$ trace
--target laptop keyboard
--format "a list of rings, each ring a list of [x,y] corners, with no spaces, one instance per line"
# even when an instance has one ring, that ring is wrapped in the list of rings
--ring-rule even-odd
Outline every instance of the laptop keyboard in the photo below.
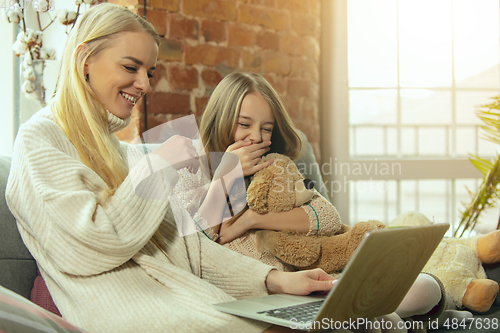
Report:
[[[321,300],[308,303],[285,307],[264,311],[258,312],[258,314],[262,314],[287,320],[294,319],[298,321],[312,321],[315,317],[324,301],[325,300]]]

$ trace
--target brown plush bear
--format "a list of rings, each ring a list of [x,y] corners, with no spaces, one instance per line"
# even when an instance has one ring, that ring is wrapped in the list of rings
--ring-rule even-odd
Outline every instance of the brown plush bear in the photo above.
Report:
[[[257,237],[256,241],[258,250],[262,252],[269,251],[278,259],[298,269],[322,268],[328,273],[332,273],[344,268],[347,262],[367,231],[383,228],[386,226],[378,221],[357,222],[352,228],[343,224],[339,233],[331,236],[309,236],[292,232],[281,232],[262,230],[256,232]],[[247,191],[247,200],[249,208],[261,214],[271,211],[276,212],[288,211],[309,201],[315,192],[310,188],[311,182],[304,179],[291,159],[279,154],[270,154],[262,158],[263,161],[270,159],[274,160],[273,164],[253,175]]]
[[[257,248],[261,251],[269,251],[280,260],[300,270],[305,269],[320,268],[329,273],[333,273],[343,269],[366,233],[371,230],[384,228],[386,226],[378,221],[372,220],[370,221],[356,223],[353,227],[343,225],[339,234],[328,236],[306,236],[302,234],[287,232],[279,232],[263,230],[257,231]]]

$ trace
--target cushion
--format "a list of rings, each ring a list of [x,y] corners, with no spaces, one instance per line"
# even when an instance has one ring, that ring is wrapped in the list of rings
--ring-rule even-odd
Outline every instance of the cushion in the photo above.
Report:
[[[496,263],[494,264],[483,264],[486,274],[488,278],[493,280],[500,284],[500,263]],[[500,306],[500,298],[499,296],[500,290],[498,294],[497,292],[497,297],[495,300],[494,304]]]
[[[45,332],[84,332],[63,319],[45,310],[30,302],[21,296],[7,289],[0,286],[0,332],[4,333],[22,333]]]
[[[11,213],[6,203],[4,194],[11,163],[11,158],[0,156],[0,285],[5,287],[29,299],[34,280],[37,273],[37,266],[35,261],[25,246],[20,236],[14,216]]]
[[[31,292],[31,302],[52,313],[58,316],[62,317],[50,294],[45,282],[39,271],[38,270],[38,275],[35,280],[33,288]]]

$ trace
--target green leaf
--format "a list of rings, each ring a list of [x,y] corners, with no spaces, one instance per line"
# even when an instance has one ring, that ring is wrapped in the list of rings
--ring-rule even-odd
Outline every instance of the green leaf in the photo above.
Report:
[[[462,217],[460,222],[455,232],[455,236],[462,236],[468,231],[472,231],[478,222],[479,217],[485,208],[497,206],[500,199],[500,154],[494,162],[470,154],[470,161],[484,176],[483,180],[476,193],[471,192],[467,187],[468,192],[471,196],[471,201],[468,205],[464,205],[464,210],[461,211]],[[487,104],[481,105],[479,110],[476,111],[476,116],[484,123],[480,127],[483,132],[481,138],[500,145],[500,95],[491,98],[494,102]]]

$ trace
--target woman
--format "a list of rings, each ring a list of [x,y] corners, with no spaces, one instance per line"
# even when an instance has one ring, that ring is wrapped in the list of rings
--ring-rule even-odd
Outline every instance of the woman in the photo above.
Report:
[[[182,332],[235,331],[261,332],[270,325],[225,314],[212,309],[210,304],[239,298],[277,293],[307,294],[311,292],[331,289],[332,279],[320,270],[308,271],[301,274],[279,272],[266,265],[228,250],[196,234],[179,238],[168,200],[136,195],[137,187],[155,193],[172,189],[177,179],[177,170],[188,168],[195,173],[198,167],[195,150],[190,140],[176,135],[145,160],[130,146],[119,142],[113,133],[129,124],[133,106],[149,89],[149,79],[153,74],[158,53],[159,37],[150,24],[124,8],[109,4],[101,4],[87,11],[81,18],[69,36],[64,52],[55,96],[49,107],[42,109],[20,128],[14,147],[11,172],[6,191],[7,202],[16,219],[23,240],[37,262],[53,298],[64,318],[89,332]],[[139,162],[129,170],[127,159],[135,159]],[[151,175],[150,168],[159,171]]]
[[[268,82],[260,74],[235,72],[228,75],[218,84],[209,100],[200,123],[200,136],[205,152],[212,154],[216,152],[232,153],[238,157],[241,164],[243,176],[248,177],[271,164],[272,162],[259,163],[262,155],[273,152],[283,154],[293,159],[298,157],[302,148],[301,138],[286,111],[280,97]],[[223,207],[226,202],[217,202],[211,192],[215,186],[207,180],[206,173],[201,172],[206,168],[201,168],[195,176],[185,170],[180,170],[180,179],[175,188],[176,193],[191,212],[196,212],[193,217],[199,226],[213,226],[204,230],[206,236],[235,251],[257,259],[284,271],[293,271],[292,267],[275,258],[271,253],[258,251],[256,245],[256,229],[278,230],[291,230],[310,235],[330,235],[339,231],[341,227],[340,218],[335,208],[317,192],[310,202],[287,212],[260,214],[248,209],[228,222],[220,224],[213,223],[222,220],[222,215],[215,207]],[[438,303],[444,309],[445,302],[440,282],[429,275],[421,274],[396,312],[402,317],[428,314]],[[193,189],[203,189],[207,191],[205,201],[200,206],[196,200],[192,200]],[[226,176],[225,188],[231,188],[233,179]],[[393,320],[400,321],[398,317],[393,314]],[[209,217],[211,221],[205,221],[204,217]]]

